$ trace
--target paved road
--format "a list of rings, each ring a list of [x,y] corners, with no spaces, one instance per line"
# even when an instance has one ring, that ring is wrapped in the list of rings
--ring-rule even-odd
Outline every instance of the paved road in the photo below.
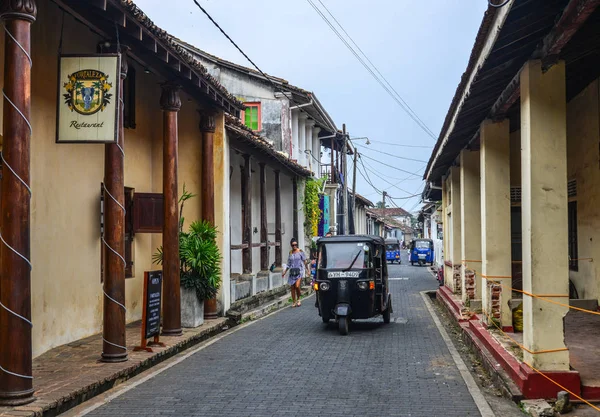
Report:
[[[307,299],[300,308],[289,308],[238,331],[201,351],[143,384],[127,392],[110,403],[93,411],[90,416],[230,416],[234,417],[255,416],[291,417],[318,416],[322,417],[379,416],[480,416],[476,406],[418,292],[437,288],[437,283],[424,267],[412,267],[405,262],[400,266],[389,267],[395,310],[390,324],[384,325],[380,318],[353,323],[349,337],[340,336],[334,323],[324,326],[314,307],[314,298]]]

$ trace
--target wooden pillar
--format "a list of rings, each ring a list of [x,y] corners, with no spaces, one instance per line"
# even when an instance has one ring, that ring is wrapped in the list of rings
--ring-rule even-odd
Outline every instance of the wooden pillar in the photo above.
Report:
[[[164,289],[163,316],[163,335],[182,335],[181,322],[181,301],[180,278],[179,243],[178,179],[178,123],[177,114],[181,107],[181,102],[179,94],[180,86],[170,83],[164,83],[161,90],[160,105],[163,112],[163,177],[164,219],[162,240],[163,246],[163,283]]]
[[[299,211],[298,204],[298,188],[297,177],[294,177],[292,181],[293,187],[292,193],[293,207],[293,239],[299,239],[299,226],[298,209]],[[299,243],[300,246],[300,242]]]
[[[200,129],[202,133],[202,198],[201,202],[202,218],[214,225],[215,223],[215,210],[214,201],[215,197],[214,176],[214,140],[213,136],[216,128],[215,114],[208,112],[202,112],[200,122]]]
[[[276,247],[275,252],[276,264],[277,268],[282,266],[282,227],[281,204],[281,189],[280,172],[275,170],[275,235]]]
[[[243,273],[246,274],[251,274],[253,269],[252,260],[252,190],[252,181],[251,158],[249,154],[243,155],[244,163],[242,181],[246,185],[243,188],[242,203],[244,208],[243,217],[243,242],[241,243],[248,245],[242,251]]]
[[[260,237],[262,246],[261,247],[261,270],[268,270],[269,266],[269,248],[267,224],[267,191],[266,168],[264,163],[260,163],[260,193],[261,215]]]
[[[123,105],[119,109],[118,134],[117,144],[105,144],[105,151],[104,196],[105,206],[105,231],[106,259],[104,287],[103,347],[101,361],[106,362],[121,362],[127,360],[125,325],[126,319],[125,298],[125,262],[124,258],[125,240],[124,178],[124,126]],[[120,75],[120,90],[119,101],[123,104],[123,84],[127,74],[128,68],[126,57],[126,48],[122,47]]]
[[[36,20],[37,10],[35,0],[23,1],[1,1],[0,16],[4,23],[6,32],[12,35],[5,34],[4,90],[6,97],[3,109],[3,169],[1,193],[0,228],[5,243],[0,243],[1,268],[0,274],[0,367],[0,405],[21,405],[33,401],[32,352],[30,241],[30,194],[28,186],[30,182],[30,146],[31,134],[30,127],[31,91],[30,26]]]

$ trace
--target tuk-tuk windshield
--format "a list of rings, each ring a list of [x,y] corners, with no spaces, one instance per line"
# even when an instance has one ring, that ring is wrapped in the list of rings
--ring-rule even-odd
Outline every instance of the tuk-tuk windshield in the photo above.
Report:
[[[386,246],[386,250],[389,251],[395,251],[399,250],[399,244],[387,244]]]
[[[329,243],[321,245],[319,255],[319,268],[336,269],[344,269],[349,268],[353,270],[371,268],[372,264],[371,259],[371,249],[369,244],[365,243],[350,242],[348,243]]]
[[[415,244],[415,248],[418,249],[430,249],[430,242],[426,241],[416,241]]]

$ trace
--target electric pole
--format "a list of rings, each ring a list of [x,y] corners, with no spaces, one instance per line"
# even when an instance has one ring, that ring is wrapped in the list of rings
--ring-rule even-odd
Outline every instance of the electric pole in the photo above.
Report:
[[[388,192],[384,191],[382,193],[383,212],[382,210],[383,216],[383,220],[384,218],[383,225],[383,235],[382,237],[386,238],[386,231],[385,227],[386,223],[386,201],[387,193]]]
[[[343,187],[343,216],[344,234],[348,234],[348,187],[347,164],[347,139],[346,126],[347,125],[343,124],[343,147],[342,158],[341,162],[343,165],[342,169],[343,169],[344,182]]]
[[[352,208],[354,215],[354,232],[356,235],[356,226],[357,222],[356,215],[356,176],[357,164],[358,152],[356,148],[357,147],[353,147],[354,152],[353,167],[353,173],[352,200],[353,208]]]

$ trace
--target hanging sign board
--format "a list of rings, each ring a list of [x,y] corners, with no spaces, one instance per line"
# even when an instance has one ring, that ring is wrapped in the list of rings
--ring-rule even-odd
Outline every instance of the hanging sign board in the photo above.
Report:
[[[120,54],[99,54],[97,55],[64,55],[60,58],[57,112],[57,143],[115,143],[118,137],[120,70]]]
[[[141,333],[141,345],[134,349],[136,352],[142,350],[152,352],[152,349],[148,346],[166,346],[159,341],[162,291],[162,284],[163,280],[162,271],[145,271],[144,276],[143,307]],[[147,339],[154,337],[153,342],[147,344]]]

